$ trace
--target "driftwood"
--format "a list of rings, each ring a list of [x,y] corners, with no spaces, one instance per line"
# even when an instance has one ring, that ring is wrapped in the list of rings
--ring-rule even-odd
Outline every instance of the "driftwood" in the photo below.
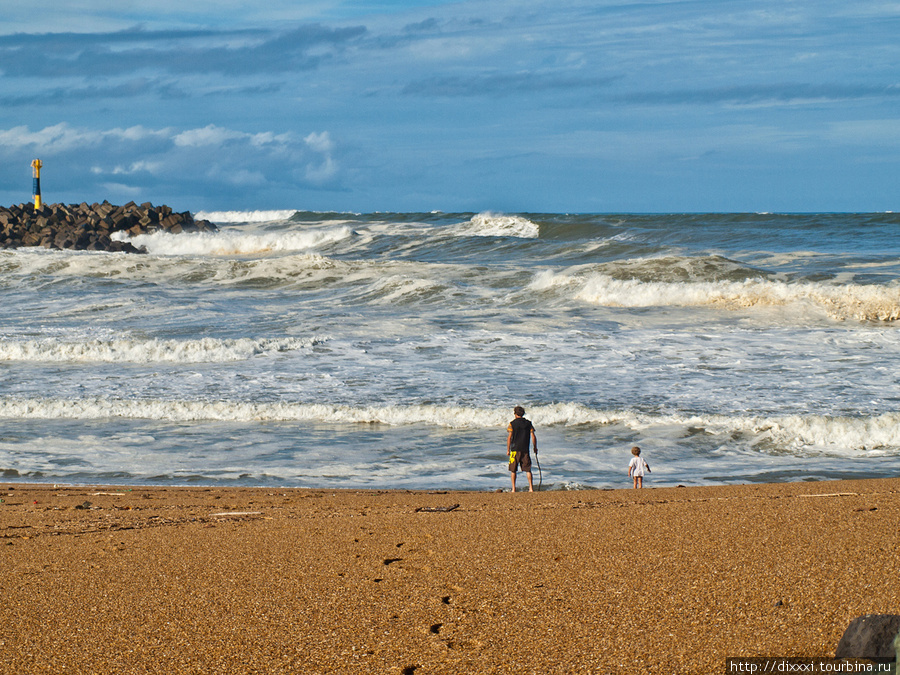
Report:
[[[459,508],[460,504],[455,504],[448,506],[426,507],[419,507],[414,510],[417,512],[449,512]]]

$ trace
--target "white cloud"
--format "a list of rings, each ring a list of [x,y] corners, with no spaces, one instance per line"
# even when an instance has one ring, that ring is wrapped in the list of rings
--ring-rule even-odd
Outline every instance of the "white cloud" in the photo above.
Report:
[[[287,190],[333,186],[339,175],[339,163],[335,157],[336,145],[329,131],[313,132],[305,136],[271,131],[251,132],[212,124],[186,129],[135,127],[106,129],[76,128],[64,122],[35,131],[24,125],[0,131],[0,169],[8,173],[10,185],[18,184],[22,175],[30,175],[29,162],[31,157],[42,157],[47,191],[62,201],[62,194],[73,194],[77,202],[90,194],[93,198],[140,199],[161,202],[172,198],[163,196],[186,193],[213,199],[217,193],[228,194],[233,198],[254,194],[271,184],[288,185]]]
[[[226,24],[256,25],[270,21],[313,20],[335,14],[343,3],[339,0],[305,0],[301,3],[291,0],[269,0],[266,4],[248,3],[244,0],[193,0],[189,3],[179,0],[144,0],[140,3],[128,2],[124,3],[119,0],[68,0],[62,3],[57,0],[4,0],[3,33],[29,32],[37,29],[48,32],[89,32],[126,29],[138,24],[150,27],[169,28],[173,26],[198,26],[205,27]]]
[[[295,139],[292,133],[277,134],[273,132],[249,133],[210,124],[205,127],[186,130],[174,135],[172,140],[176,146],[189,147],[216,146],[235,141],[244,141],[255,147],[263,147],[269,145],[283,145],[293,143]]]
[[[329,132],[325,131],[320,133],[311,133],[305,137],[304,141],[312,150],[323,153],[331,152],[333,145]]]
[[[7,130],[0,131],[0,146],[12,149],[19,149],[32,148],[37,151],[60,152],[83,146],[95,144],[102,138],[102,133],[94,131],[70,128],[65,122],[36,131],[32,131],[26,126],[20,126]]]
[[[196,147],[215,145],[220,145],[232,140],[247,138],[248,134],[220,127],[211,124],[206,127],[184,131],[174,136],[173,141],[176,146]]]
[[[66,123],[60,123],[38,130],[32,131],[26,126],[19,126],[6,130],[0,130],[0,147],[15,150],[30,148],[47,153],[58,153],[86,147],[94,147],[105,140],[110,139],[137,142],[152,138],[164,138],[170,135],[170,129],[153,130],[138,126],[125,129],[117,128],[102,131],[72,127]]]
[[[277,145],[281,145],[293,143],[295,139],[294,135],[290,133],[279,134],[275,134],[271,132],[265,132],[263,133],[259,133],[249,136],[251,143],[255,146],[259,147],[272,144]]]
[[[127,166],[117,166],[110,172],[114,175],[126,175],[144,172],[154,174],[161,172],[164,167],[163,163],[159,161],[137,161]]]
[[[122,142],[137,143],[159,140],[178,148],[197,148],[221,146],[237,142],[263,152],[275,151],[291,145],[301,152],[305,150],[321,154],[331,154],[336,147],[328,131],[310,133],[300,142],[295,134],[268,132],[251,133],[210,124],[204,127],[176,131],[172,128],[152,129],[141,126],[103,130],[75,128],[65,122],[34,131],[23,125],[0,131],[0,149],[19,150],[28,148],[39,149],[51,154],[83,148],[96,148],[101,144],[109,145]],[[159,168],[157,164],[145,161],[134,161],[127,169],[117,168],[116,172],[152,171]]]
[[[332,155],[334,144],[329,133],[326,131],[318,133],[311,133],[305,137],[304,141],[311,151],[322,154],[320,162],[307,164],[304,174],[307,181],[314,184],[321,185],[331,181],[338,172],[338,165]]]
[[[124,140],[139,141],[150,138],[168,138],[173,132],[171,128],[157,129],[159,130],[149,129],[141,125],[137,125],[126,129],[113,129],[106,132],[109,136],[118,137]]]
[[[331,156],[325,156],[319,165],[310,164],[306,167],[305,176],[307,181],[314,184],[321,185],[328,182],[335,177],[338,171],[338,166]]]

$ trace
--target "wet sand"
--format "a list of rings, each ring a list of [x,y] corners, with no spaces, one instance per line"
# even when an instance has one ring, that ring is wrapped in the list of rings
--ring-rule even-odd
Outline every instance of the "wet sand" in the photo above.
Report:
[[[631,490],[525,493],[303,490],[281,489],[131,488],[2,484],[0,511],[0,673],[723,673],[727,656],[830,656],[851,619],[868,613],[900,613],[900,479],[876,480]]]

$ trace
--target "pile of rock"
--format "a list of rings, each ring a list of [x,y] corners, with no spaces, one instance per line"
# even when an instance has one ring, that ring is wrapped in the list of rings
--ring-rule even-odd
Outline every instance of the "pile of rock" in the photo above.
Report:
[[[176,234],[184,232],[212,232],[218,230],[214,224],[205,220],[195,221],[189,212],[176,213],[168,206],[155,207],[149,202],[140,205],[130,202],[122,206],[116,206],[105,201],[101,203],[61,204],[44,205],[38,210],[30,203],[0,208],[0,248],[41,247],[57,249],[146,253],[146,249],[136,247],[129,242],[113,240],[111,236],[114,232],[125,231],[132,236],[160,231]]]

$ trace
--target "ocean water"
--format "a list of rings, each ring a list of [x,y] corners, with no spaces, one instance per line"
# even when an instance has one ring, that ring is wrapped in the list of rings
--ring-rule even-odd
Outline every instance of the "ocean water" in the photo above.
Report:
[[[0,478],[13,482],[490,490],[509,486],[505,462],[506,427],[514,405],[523,405],[538,429],[540,470],[534,474],[544,489],[626,487],[630,446],[639,444],[652,469],[648,487],[891,476],[900,472],[900,214],[623,215],[391,213],[359,214],[264,211],[195,213],[220,225],[218,234],[138,236],[149,256],[26,249],[0,252]]]

